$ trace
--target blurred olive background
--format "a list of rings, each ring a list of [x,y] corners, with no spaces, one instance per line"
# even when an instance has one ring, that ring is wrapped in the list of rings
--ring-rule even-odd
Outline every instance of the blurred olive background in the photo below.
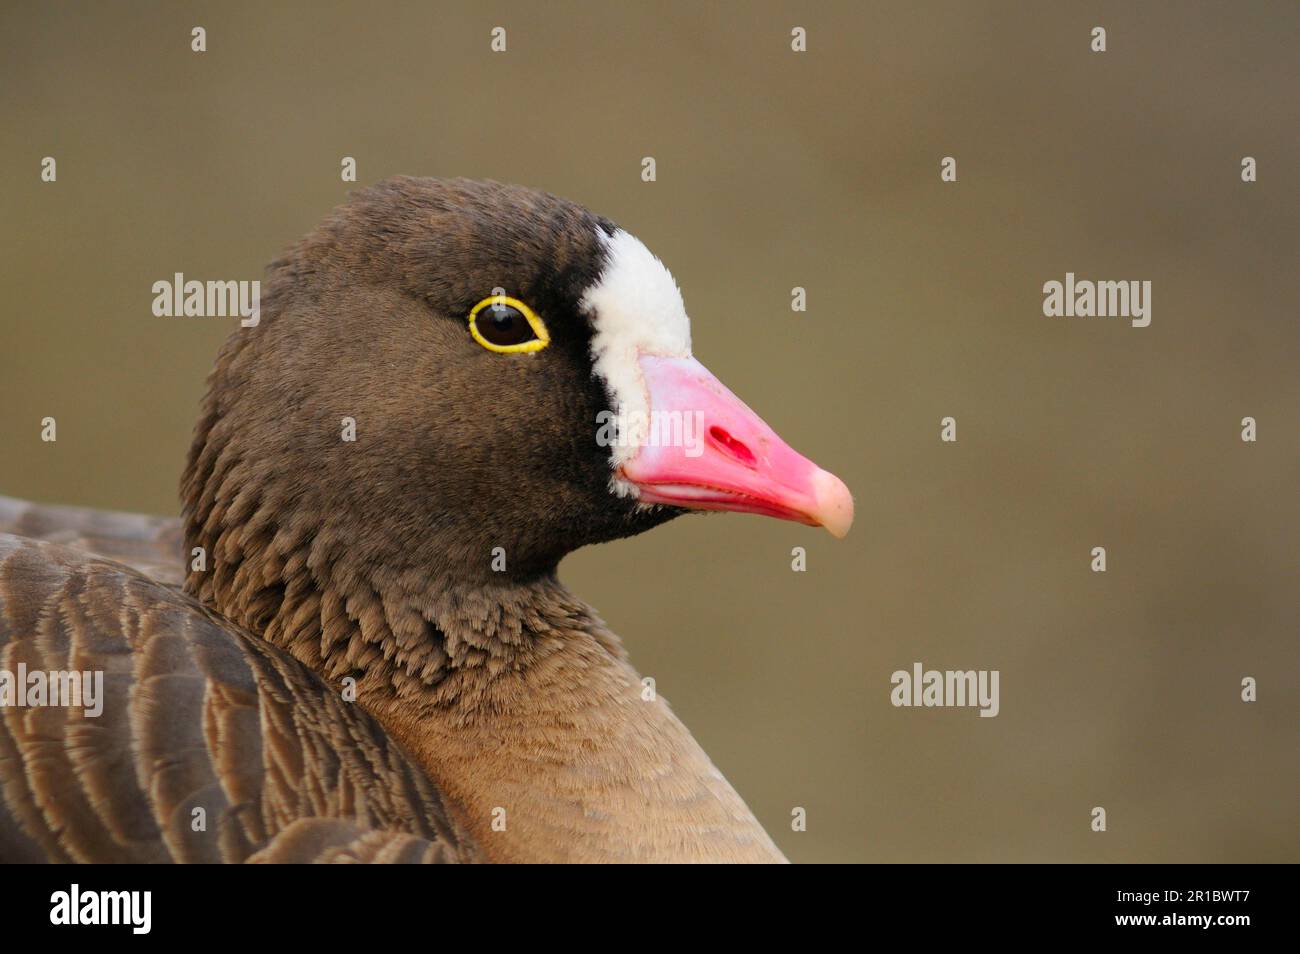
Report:
[[[372,3],[11,3],[0,12],[0,493],[45,501],[175,514],[178,478],[207,368],[235,319],[155,319],[150,285],[173,276],[248,280],[356,187],[339,181],[342,156],[356,157],[360,185],[394,174],[497,178],[579,199],[639,235],[675,271],[694,322],[696,354],[799,449],[844,478],[856,494],[859,522],[846,541],[796,525],[734,515],[684,518],[644,536],[572,555],[563,578],[598,608],[791,858],[806,861],[1300,861],[1297,779],[1298,252],[1296,4],[1292,3],[856,3]],[[928,668],[1001,670],[1001,715],[890,706],[890,674],[918,660]],[[1070,271],[1082,278],[1153,281],[1153,323],[1043,317],[1042,284]],[[940,418],[956,417],[959,442],[940,443]],[[1090,572],[1091,547],[1107,547],[1109,572]],[[1259,679],[1259,702],[1240,702],[1242,677]],[[1259,182],[1240,181],[1242,156],[1258,159]],[[489,51],[492,27],[507,28],[508,53]],[[57,158],[58,182],[40,182],[41,157]],[[940,182],[941,157],[957,158],[958,182]],[[39,441],[45,415],[58,419],[58,443]],[[1089,831],[1092,807],[1108,810],[1108,832]],[[1258,419],[1258,443],[1239,440],[1245,415]],[[791,313],[792,287],[807,288],[808,312]],[[1108,29],[1108,52],[1089,51],[1095,25]],[[808,52],[790,51],[792,27],[807,28]],[[207,28],[207,53],[189,50],[194,25]],[[640,181],[643,156],[656,157],[658,182]],[[808,572],[791,572],[794,546],[807,548]],[[790,831],[793,807],[807,808],[807,832]]]

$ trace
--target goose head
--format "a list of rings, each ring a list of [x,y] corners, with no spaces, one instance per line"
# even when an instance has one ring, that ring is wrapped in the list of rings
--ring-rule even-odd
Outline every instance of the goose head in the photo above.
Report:
[[[332,562],[346,549],[350,566],[489,577],[502,572],[516,580],[550,572],[563,555],[577,547],[638,533],[688,511],[725,510],[761,514],[847,532],[854,510],[843,482],[793,450],[692,355],[689,322],[678,287],[665,266],[634,236],[576,204],[527,188],[473,181],[396,178],[360,192],[270,268],[258,327],[237,329],[217,359],[183,484],[190,541],[214,545],[232,574],[257,540],[269,559]]]

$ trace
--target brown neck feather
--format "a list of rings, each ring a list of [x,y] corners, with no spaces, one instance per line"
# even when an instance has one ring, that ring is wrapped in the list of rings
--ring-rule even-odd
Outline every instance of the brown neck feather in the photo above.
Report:
[[[308,520],[296,508],[292,494],[278,491],[229,444],[220,443],[219,398],[210,394],[183,483],[187,546],[203,548],[207,566],[189,572],[185,590],[236,624],[282,648],[342,691],[346,676],[356,679],[356,700],[418,759],[490,859],[516,861],[781,861],[782,856],[744,804],[662,699],[646,691],[615,636],[549,572],[526,580],[462,582],[406,561],[399,547],[381,559],[351,546],[343,513],[336,524],[314,512]]]

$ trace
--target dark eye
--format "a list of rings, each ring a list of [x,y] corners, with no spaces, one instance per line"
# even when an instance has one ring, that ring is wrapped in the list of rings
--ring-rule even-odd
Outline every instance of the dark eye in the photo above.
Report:
[[[535,351],[545,347],[550,342],[546,328],[539,317],[521,301],[504,296],[493,296],[482,301],[472,310],[469,319],[471,334],[482,345],[490,350],[506,352]]]
[[[477,321],[479,330],[488,341],[494,344],[505,345],[519,344],[536,337],[531,326],[519,310],[509,305],[493,304],[479,314]]]

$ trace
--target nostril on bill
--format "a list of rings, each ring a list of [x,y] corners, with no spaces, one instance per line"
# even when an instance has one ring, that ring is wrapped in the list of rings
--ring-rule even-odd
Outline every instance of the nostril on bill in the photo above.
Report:
[[[751,449],[743,442],[735,438],[721,427],[711,426],[708,432],[710,438],[714,445],[737,461],[751,468],[757,466],[757,458]]]

